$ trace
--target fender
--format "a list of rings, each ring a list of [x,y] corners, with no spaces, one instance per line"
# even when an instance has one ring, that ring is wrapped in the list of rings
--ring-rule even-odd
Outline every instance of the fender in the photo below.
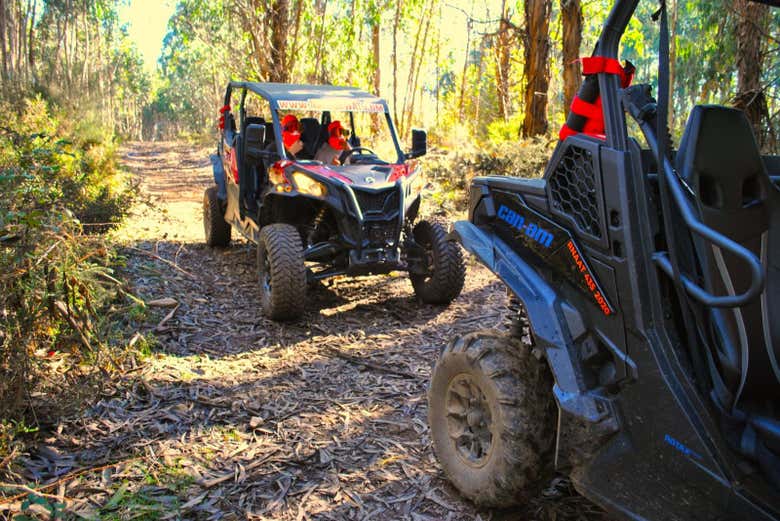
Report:
[[[571,339],[580,336],[584,330],[582,317],[574,308],[557,297],[556,293],[532,267],[499,238],[484,231],[469,221],[458,221],[453,226],[448,238],[457,241],[502,280],[510,290],[524,305],[537,345],[544,350],[547,360],[555,378],[554,393],[560,409],[562,422],[559,429],[568,431],[562,423],[575,418],[592,424],[598,424],[602,439],[619,429],[614,410],[609,403],[587,391],[578,379],[575,366],[577,356]],[[598,445],[600,436],[593,435],[591,441]],[[573,426],[575,431],[582,427]],[[563,448],[559,442],[558,451]]]
[[[216,153],[209,156],[212,166],[214,181],[218,188],[218,198],[224,202],[227,198],[226,186],[225,179],[225,172],[220,158]]]

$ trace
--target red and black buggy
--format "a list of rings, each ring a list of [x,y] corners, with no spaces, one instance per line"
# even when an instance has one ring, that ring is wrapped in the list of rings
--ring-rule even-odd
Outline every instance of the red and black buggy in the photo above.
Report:
[[[281,320],[296,318],[303,312],[307,283],[338,275],[384,274],[393,271],[408,271],[416,295],[425,303],[446,304],[458,296],[464,284],[465,269],[459,245],[448,241],[443,225],[418,218],[424,179],[417,159],[428,151],[425,130],[412,130],[412,152],[402,152],[385,100],[351,87],[232,82],[228,85],[221,114],[218,155],[212,157],[215,186],[207,188],[204,198],[204,222],[206,241],[209,246],[226,246],[230,243],[232,227],[257,245],[257,263],[263,312],[272,319]],[[350,128],[348,142],[337,161],[326,163],[314,159],[329,139],[328,128]],[[302,147],[292,155],[283,144],[282,119],[288,120],[294,114]]]

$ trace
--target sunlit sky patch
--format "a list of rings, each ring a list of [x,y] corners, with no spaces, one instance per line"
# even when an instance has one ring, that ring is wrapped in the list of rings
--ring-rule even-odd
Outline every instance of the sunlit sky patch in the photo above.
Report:
[[[159,56],[161,52],[163,39],[166,33],[167,23],[175,8],[175,0],[126,0],[119,8],[119,17],[122,24],[127,23],[130,38],[136,43],[143,57],[147,71],[152,72],[156,69]]]

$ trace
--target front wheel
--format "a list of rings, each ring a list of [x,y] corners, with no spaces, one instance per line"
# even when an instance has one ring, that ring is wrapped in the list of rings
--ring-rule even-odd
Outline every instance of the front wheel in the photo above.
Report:
[[[262,309],[265,315],[274,320],[283,321],[297,319],[303,313],[307,281],[301,238],[296,228],[288,224],[272,224],[262,228],[257,242],[257,259]]]
[[[207,188],[204,194],[203,207],[203,219],[206,244],[212,247],[223,247],[229,245],[231,238],[231,226],[225,220],[222,208],[222,204],[218,197],[218,191],[216,186]]]
[[[553,383],[549,369],[544,361],[537,360],[531,353],[531,347],[512,337],[491,331],[479,331],[453,340],[444,350],[436,363],[428,393],[428,418],[434,451],[447,477],[462,494],[480,506],[507,507],[524,501],[542,481],[548,471],[555,435],[555,404],[552,393]]]
[[[465,266],[461,250],[458,244],[447,240],[445,229],[440,223],[422,220],[416,224],[412,232],[414,240],[425,254],[426,273],[410,273],[410,279],[416,295],[425,303],[434,304],[448,304],[460,294],[464,285],[465,277]]]

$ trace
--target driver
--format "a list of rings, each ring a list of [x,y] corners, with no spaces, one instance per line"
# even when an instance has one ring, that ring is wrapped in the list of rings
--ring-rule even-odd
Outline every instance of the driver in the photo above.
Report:
[[[328,125],[328,131],[329,139],[325,141],[317,152],[314,159],[328,165],[341,165],[339,158],[343,152],[351,149],[346,139],[349,134],[349,130],[342,127],[341,121],[335,120]]]

